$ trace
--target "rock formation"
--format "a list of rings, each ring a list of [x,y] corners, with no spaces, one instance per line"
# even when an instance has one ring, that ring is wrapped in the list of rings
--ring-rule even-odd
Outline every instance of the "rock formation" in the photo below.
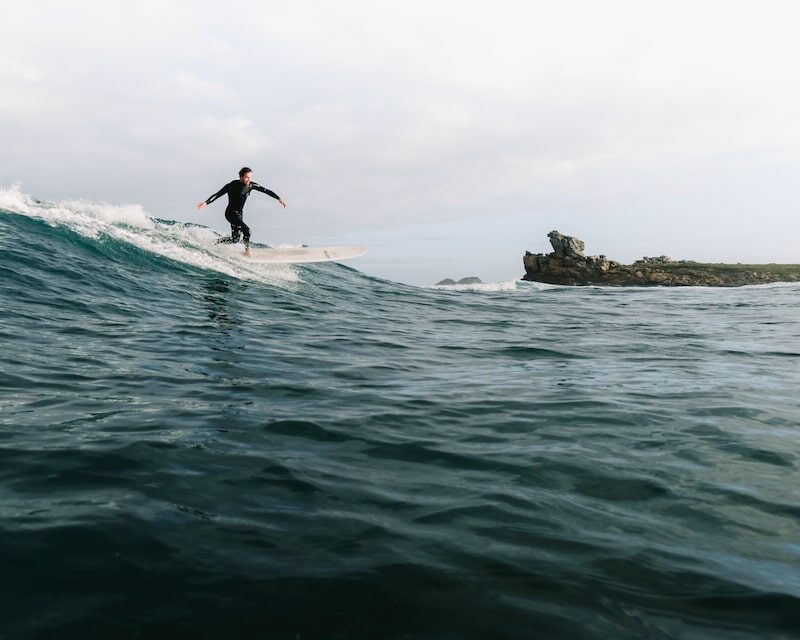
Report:
[[[584,241],[552,230],[548,235],[553,251],[549,254],[533,254],[527,251],[522,261],[526,272],[522,279],[554,284],[624,286],[736,286],[777,282],[800,282],[800,265],[778,265],[707,264],[688,261],[675,261],[666,256],[644,257],[627,266],[608,259],[604,255],[594,256],[584,256]]]
[[[462,285],[483,284],[481,278],[473,276],[463,278],[458,281],[448,278],[437,282],[435,286]]]

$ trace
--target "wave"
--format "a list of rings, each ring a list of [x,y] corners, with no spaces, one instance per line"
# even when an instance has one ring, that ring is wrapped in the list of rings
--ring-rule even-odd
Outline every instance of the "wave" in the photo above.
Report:
[[[523,291],[556,289],[563,287],[560,285],[555,285],[544,283],[525,281],[517,279],[497,282],[466,284],[440,285],[431,285],[428,289],[443,291],[467,292],[476,293],[493,293]]]
[[[458,284],[448,285],[432,285],[432,288],[440,290],[478,292],[489,292],[512,291],[516,290],[518,281],[512,280],[511,281],[488,283]]]
[[[49,226],[64,228],[96,243],[110,240],[196,268],[221,273],[234,278],[261,282],[274,285],[297,282],[300,278],[297,268],[287,265],[274,265],[249,263],[243,258],[240,246],[215,244],[220,235],[210,228],[200,225],[160,219],[152,216],[139,204],[118,205],[84,200],[68,200],[48,203],[23,192],[20,184],[0,189],[0,210],[44,223]]]

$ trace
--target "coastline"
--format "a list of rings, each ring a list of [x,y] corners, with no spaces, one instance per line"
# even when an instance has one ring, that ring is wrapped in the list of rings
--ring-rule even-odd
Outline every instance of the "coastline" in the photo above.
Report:
[[[628,265],[607,259],[605,255],[595,256],[583,256],[584,242],[574,237],[565,235],[552,230],[548,235],[554,250],[549,254],[534,254],[527,251],[523,258],[525,273],[521,279],[552,284],[580,286],[594,285],[615,286],[690,286],[731,287],[782,282],[800,282],[800,264],[776,264],[706,263],[684,260],[676,261],[664,256],[654,258],[645,257]]]

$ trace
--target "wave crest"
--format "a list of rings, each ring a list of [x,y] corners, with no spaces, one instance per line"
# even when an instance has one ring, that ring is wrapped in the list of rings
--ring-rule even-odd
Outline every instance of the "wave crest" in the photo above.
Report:
[[[96,240],[107,238],[134,246],[145,251],[189,265],[222,273],[235,278],[258,281],[276,285],[285,282],[295,282],[299,280],[298,272],[289,265],[264,265],[246,262],[242,255],[241,247],[234,245],[218,245],[215,240],[220,236],[213,229],[199,225],[153,218],[140,204],[114,204],[81,200],[50,202],[42,201],[24,192],[19,183],[7,187],[0,187],[0,209],[40,220],[51,226],[62,226],[85,237]]]

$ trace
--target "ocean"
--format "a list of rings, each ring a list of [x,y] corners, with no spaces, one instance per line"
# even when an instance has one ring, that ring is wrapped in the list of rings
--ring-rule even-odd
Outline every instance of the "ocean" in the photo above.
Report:
[[[236,247],[215,245],[212,229],[153,218],[139,207],[80,202],[45,203],[12,186],[0,192],[0,638],[273,638],[277,639],[798,638],[800,629],[800,284],[729,289],[564,287],[517,281],[458,287],[419,287],[383,280],[358,271],[358,261],[303,266],[247,265]]]

